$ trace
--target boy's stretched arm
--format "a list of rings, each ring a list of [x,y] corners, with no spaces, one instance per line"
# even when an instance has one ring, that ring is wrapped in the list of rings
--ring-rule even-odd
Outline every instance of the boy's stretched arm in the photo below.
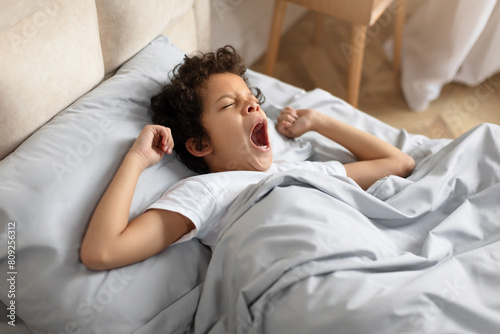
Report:
[[[315,131],[343,146],[356,156],[359,161],[344,165],[347,175],[355,181],[365,190],[380,178],[390,175],[394,175],[406,177],[410,174],[414,167],[415,163],[412,158],[395,147],[380,139],[368,133],[312,109],[305,109],[297,110],[287,107],[282,112],[278,120],[277,130],[284,135],[290,137],[297,137],[308,131]]]
[[[163,210],[150,210],[139,216],[129,223],[128,219],[133,196],[140,174],[148,167],[160,161],[165,153],[171,154],[174,144],[169,129],[158,125],[149,125],[144,128],[125,158],[111,183],[101,199],[94,213],[83,241],[80,253],[82,262],[91,269],[102,270],[122,266],[143,260],[163,250],[194,227],[189,219],[177,213]]]

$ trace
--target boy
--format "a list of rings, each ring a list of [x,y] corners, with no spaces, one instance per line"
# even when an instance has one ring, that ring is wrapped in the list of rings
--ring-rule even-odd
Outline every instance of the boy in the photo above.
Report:
[[[271,146],[267,134],[267,117],[260,107],[262,96],[259,90],[249,86],[244,75],[246,69],[240,57],[232,47],[227,46],[212,53],[187,58],[176,67],[170,84],[166,85],[160,93],[152,98],[151,112],[156,125],[148,125],[141,132],[102,198],[91,220],[81,248],[81,260],[89,269],[102,270],[123,266],[143,260],[161,251],[173,243],[188,240],[195,236],[208,246],[214,246],[225,212],[240,192],[247,186],[258,182],[270,173],[298,168],[315,170],[328,175],[345,175],[351,178],[365,190],[377,180],[388,175],[409,176],[414,166],[413,159],[394,147],[371,135],[311,109],[296,110],[286,107],[277,120],[277,131],[288,137],[298,137],[308,131],[316,131],[350,150],[359,161],[343,165],[335,161],[323,163],[303,162],[298,163],[284,162],[273,163]],[[144,169],[159,162],[164,155],[173,153],[174,142],[177,156],[187,167],[200,174],[181,181],[168,190],[141,215],[128,222],[130,206],[138,179]],[[231,187],[216,186],[222,176]]]

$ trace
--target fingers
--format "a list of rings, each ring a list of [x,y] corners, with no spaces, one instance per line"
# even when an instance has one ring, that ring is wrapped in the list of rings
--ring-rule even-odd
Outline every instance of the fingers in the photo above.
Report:
[[[171,154],[174,147],[174,141],[171,133],[171,129],[163,126],[158,125],[159,135],[161,139],[160,145],[157,145],[160,149],[168,154]]]
[[[282,125],[282,127],[286,128],[292,125],[299,117],[295,109],[294,109],[290,107],[286,107],[281,111],[280,115],[277,119],[277,123]]]
[[[277,125],[276,128],[278,131],[280,133],[286,137],[290,138],[294,138],[293,134],[282,124],[284,123],[281,123]]]
[[[160,125],[147,125],[139,136],[144,138],[143,140],[149,141],[152,147],[168,154],[171,154],[174,147],[174,143],[170,128],[165,127]]]
[[[299,118],[298,114],[296,110],[290,107],[285,107],[281,112],[279,118],[278,116],[278,121],[280,120],[284,120],[293,122],[295,120]]]
[[[279,117],[277,119],[277,130],[282,134],[285,136],[290,137],[295,137],[289,129],[299,117],[296,110],[290,107],[285,107],[281,112]]]
[[[280,115],[277,119],[277,130],[284,135],[288,137],[295,138],[300,136],[309,131],[313,130],[314,125],[317,123],[316,116],[317,112],[313,109],[302,109],[296,110],[290,107],[286,107],[281,111]]]

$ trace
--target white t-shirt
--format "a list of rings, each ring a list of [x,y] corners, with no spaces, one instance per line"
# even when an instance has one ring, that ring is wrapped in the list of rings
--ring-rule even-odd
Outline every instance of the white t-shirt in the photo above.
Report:
[[[222,228],[221,224],[229,207],[247,186],[257,183],[272,173],[297,169],[317,171],[327,175],[335,175],[346,176],[345,168],[338,161],[320,162],[301,161],[299,162],[279,161],[274,163],[266,172],[242,171],[236,171],[212,173],[193,176],[180,181],[165,191],[160,198],[146,209],[162,209],[179,213],[190,219],[196,228],[175,242],[178,243],[186,241],[196,237],[204,244],[213,247]]]

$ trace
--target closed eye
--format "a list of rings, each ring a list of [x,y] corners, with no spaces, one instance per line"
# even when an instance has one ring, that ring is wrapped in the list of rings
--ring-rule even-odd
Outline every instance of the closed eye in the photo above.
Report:
[[[225,106],[221,108],[221,110],[225,109],[233,105],[235,103],[230,103],[232,104],[225,105]]]

